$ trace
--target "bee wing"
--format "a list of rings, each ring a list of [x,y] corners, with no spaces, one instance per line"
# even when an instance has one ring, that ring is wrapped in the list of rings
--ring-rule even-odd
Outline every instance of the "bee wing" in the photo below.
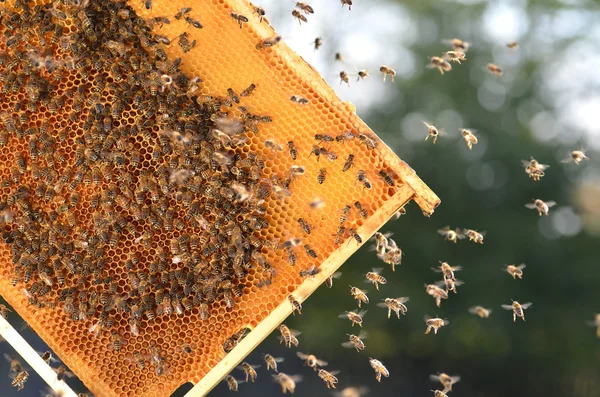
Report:
[[[525,207],[531,209],[535,209],[536,207],[537,206],[533,203],[529,203],[525,204]]]
[[[378,267],[380,268],[372,268],[373,273],[380,274],[383,269],[383,267]]]
[[[408,297],[397,297],[399,298],[394,298],[401,303],[405,303],[409,301],[411,299]]]
[[[358,314],[358,316],[362,318],[368,311],[369,310],[361,310]]]
[[[273,357],[273,360],[278,363],[284,362],[284,358],[282,357]]]
[[[290,329],[290,331],[291,335],[296,336],[300,335],[303,332],[292,329]]]
[[[560,161],[563,163],[569,163],[573,161],[573,158],[570,156]]]
[[[440,377],[439,375],[431,374],[430,376],[429,374],[429,379],[432,381],[436,382],[440,381]]]
[[[438,273],[441,272],[443,271],[439,268],[433,267],[431,267],[431,270]]]
[[[382,302],[375,304],[379,307],[383,308],[387,308],[387,304],[385,302]]]
[[[347,313],[343,313],[337,316],[339,317],[337,318],[346,319],[348,318],[348,314]]]
[[[513,306],[511,305],[502,304],[501,307],[506,310],[513,310]]]
[[[328,361],[327,363],[326,361],[317,359],[316,362],[317,365],[320,366],[326,366],[328,365]],[[331,370],[330,373],[331,373],[335,375]]]
[[[355,347],[353,343],[351,342],[343,342],[341,345],[346,348],[353,348]]]
[[[521,160],[523,166],[525,167],[529,167],[530,164],[530,160]]]
[[[529,303],[521,304],[521,308],[524,309],[525,309],[529,308],[532,304],[531,302],[527,302]]]
[[[454,286],[459,286],[465,284],[465,282],[457,279],[454,283],[456,285]]]
[[[334,273],[330,276],[334,279],[339,279],[341,277],[342,273],[343,272],[336,272]]]
[[[450,268],[454,271],[458,271],[462,270],[462,266],[454,266]]]
[[[431,317],[427,315],[424,316],[424,321],[427,321],[431,319]]]
[[[358,337],[362,340],[363,339],[364,339],[368,338],[368,334],[369,335],[367,331],[363,330],[361,330]]]
[[[438,230],[437,232],[442,235],[446,235],[450,230],[450,226],[446,226],[443,228]]]
[[[452,375],[451,380],[453,384],[458,382],[462,379],[461,378],[460,376],[453,376]]]
[[[330,374],[334,376],[340,373],[340,371],[338,370],[331,370],[333,371],[328,371]],[[326,363],[325,365],[327,365]]]
[[[538,168],[543,171],[551,167],[549,166],[551,165],[542,164],[538,164]]]
[[[309,355],[305,354],[301,352],[296,352],[297,356],[301,359],[304,360],[308,359]]]
[[[443,325],[445,326],[449,324],[450,323],[449,320],[445,319],[443,321]]]
[[[474,306],[468,309],[468,311],[472,314],[477,314],[477,313],[480,308],[480,306]]]
[[[544,203],[549,207],[553,207],[552,206],[556,205],[556,202],[552,201],[548,201]]]
[[[445,287],[446,284],[445,281],[441,280],[442,281],[439,281],[433,284],[436,286],[439,287]]]
[[[519,265],[518,264],[517,268],[522,270],[522,269],[526,268],[526,264],[523,263]]]

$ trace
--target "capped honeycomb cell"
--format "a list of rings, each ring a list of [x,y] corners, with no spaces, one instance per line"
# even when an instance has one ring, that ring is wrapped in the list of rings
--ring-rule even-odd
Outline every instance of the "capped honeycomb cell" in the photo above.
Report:
[[[181,11],[190,1],[153,1],[150,9],[144,1],[8,2],[1,16],[0,61],[0,293],[96,396],[165,396],[190,380],[205,393],[290,313],[289,294],[302,301],[407,201],[414,199],[426,214],[431,214],[440,201],[396,155],[357,117],[351,104],[341,102],[316,72],[281,41],[265,19],[259,19],[248,2],[228,0],[194,2],[189,13]],[[300,274],[313,266],[321,271],[309,282]],[[246,17],[247,21],[232,18],[232,13]]]

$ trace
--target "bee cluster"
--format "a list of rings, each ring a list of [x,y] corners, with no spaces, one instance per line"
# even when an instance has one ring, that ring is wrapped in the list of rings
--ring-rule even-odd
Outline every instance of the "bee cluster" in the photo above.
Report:
[[[16,291],[40,321],[46,321],[43,332],[61,355],[65,353],[63,328],[74,339],[94,377],[131,377],[132,370],[142,382],[114,386],[125,394],[142,386],[147,393],[172,390],[184,381],[201,378],[210,367],[244,337],[246,324],[255,325],[307,277],[318,273],[318,262],[348,239],[363,243],[357,230],[384,199],[397,193],[401,179],[379,159],[378,142],[370,134],[328,124],[331,130],[309,138],[259,139],[262,129],[274,119],[269,115],[251,113],[245,100],[252,99],[261,88],[248,81],[239,93],[231,88],[219,95],[207,95],[204,81],[182,72],[183,60],[170,55],[169,45],[185,53],[195,49],[198,35],[187,30],[172,41],[154,29],[180,22],[200,32],[211,27],[200,13],[187,6],[172,15],[142,19],[125,1],[96,2],[64,0],[43,4],[17,0],[13,7],[0,10],[0,93],[0,160],[3,164],[0,185],[0,222],[4,254],[12,259],[0,265],[2,290]],[[299,183],[310,197],[290,228],[282,229],[273,223],[290,202]],[[321,191],[326,199],[336,186],[343,186],[346,196],[359,196],[343,208],[339,225],[326,220],[340,218],[337,203],[314,196]],[[285,102],[303,110],[314,106],[314,96],[303,90]],[[252,309],[243,300],[271,289]],[[260,41],[257,47],[263,51],[279,42],[278,36]],[[251,16],[228,12],[241,29]],[[170,382],[155,383],[158,376],[167,376]],[[256,19],[265,15],[256,9]]]

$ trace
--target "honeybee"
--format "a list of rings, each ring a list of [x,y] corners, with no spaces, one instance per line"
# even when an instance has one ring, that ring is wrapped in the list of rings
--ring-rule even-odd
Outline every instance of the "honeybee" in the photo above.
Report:
[[[453,62],[460,64],[461,64],[461,61],[466,60],[465,53],[460,51],[448,51],[443,53],[443,58],[448,61]]]
[[[275,45],[281,41],[281,36],[274,36],[263,40],[256,45],[256,49],[260,50],[263,49],[271,47]]]
[[[436,375],[433,375],[433,374],[429,376],[430,380],[436,382],[440,382],[444,388],[443,391],[445,393],[452,391],[452,385],[460,381],[461,377],[459,376],[451,376],[444,373],[440,373]]]
[[[264,142],[266,148],[273,150],[271,151],[281,151],[283,150],[283,146],[280,144],[271,139],[269,139]]]
[[[345,83],[349,86],[349,75],[343,70],[339,72],[340,84]]]
[[[366,331],[362,330],[361,330],[358,336],[353,334],[347,334],[349,338],[349,341],[347,342],[342,343],[342,346],[346,348],[354,348],[358,351],[364,350],[365,346],[363,340],[367,338],[368,335]]]
[[[4,353],[4,357],[10,364],[10,373],[15,374],[20,372],[24,370],[24,369],[21,363],[18,359],[14,359],[10,356],[8,354]]]
[[[358,138],[368,149],[372,150],[376,149],[376,141],[370,137],[365,134],[360,134],[359,133]]]
[[[506,265],[505,269],[515,280],[517,277],[522,280],[523,273],[523,269],[527,267],[526,266],[525,264],[521,264],[517,266],[510,264],[512,265]]]
[[[191,7],[183,7],[185,8],[181,8],[174,16],[176,20],[179,20],[183,18],[185,14],[189,13],[192,9]]]
[[[438,268],[430,268],[435,272],[439,272],[443,273],[444,280],[445,279],[450,279],[456,281],[456,280],[455,276],[453,272],[462,270],[462,266],[451,266],[446,262],[439,261],[440,265]]]
[[[265,362],[267,371],[271,369],[275,371],[276,372],[278,372],[277,364],[284,361],[284,358],[274,357],[273,356],[269,354],[265,354],[264,357]]]
[[[440,57],[436,56],[432,56],[430,59],[430,63],[426,66],[429,68],[434,68],[438,70],[443,76],[444,72],[448,72],[452,70],[452,65],[447,61]]]
[[[293,160],[296,160],[297,156],[297,150],[293,141],[288,141],[288,143],[287,143],[290,155],[290,158],[291,156]]]
[[[428,294],[434,298],[436,302],[436,306],[439,307],[441,306],[441,299],[448,299],[448,293],[435,284],[427,284],[429,285],[425,285],[426,290],[427,294]]]
[[[297,104],[301,105],[305,105],[309,104],[309,100],[307,98],[297,95],[292,95],[290,98],[291,101]]]
[[[385,65],[381,65],[379,69],[380,71],[383,75],[383,81],[385,82],[388,75],[389,75],[392,82],[396,82],[395,81],[394,79],[396,74],[395,70]]]
[[[541,177],[545,176],[545,170],[550,167],[549,165],[541,164],[535,159],[532,157],[529,161],[526,160],[522,160],[522,163],[525,168],[525,172],[535,181],[539,181]]]
[[[352,4],[353,6],[353,0],[341,0],[342,7],[345,7],[343,6],[348,5],[350,11],[351,9]]]
[[[571,151],[566,159],[564,159],[560,162],[567,163],[573,162],[577,165],[579,165],[582,161],[590,159],[588,158],[583,150],[577,150],[575,151]]]
[[[292,14],[292,16],[298,20],[299,24],[300,24],[303,22],[308,22],[308,21],[305,15],[303,15],[300,11],[296,10],[293,10],[291,14]]]
[[[462,234],[469,238],[469,241],[481,244],[483,244],[483,239],[486,234],[486,232],[485,231],[479,232],[472,229],[462,229]]]
[[[442,391],[438,390],[430,390],[434,393],[434,397],[448,397],[448,395]]]
[[[382,376],[387,377],[389,377],[389,372],[385,366],[378,360],[369,357],[369,362],[376,374],[376,380],[381,383],[381,380]]]
[[[56,373],[57,378],[60,382],[60,380],[64,380],[65,376],[70,378],[75,376],[73,372],[69,371],[66,366],[62,365],[61,365],[57,368],[53,368],[53,369]]]
[[[244,383],[243,381],[239,381],[235,379],[232,375],[228,375],[225,379],[226,382],[229,390],[232,391],[238,391],[238,386],[240,383]]]
[[[319,273],[321,272],[321,270],[313,265],[308,268],[308,269],[302,270],[298,273],[302,277],[313,277]]]
[[[329,365],[326,361],[320,360],[314,355],[310,354],[305,354],[301,352],[296,352],[297,356],[301,359],[305,361],[304,365],[308,366],[314,370],[315,371],[317,371],[319,365],[320,367]]]
[[[242,362],[240,366],[236,368],[244,371],[245,373],[246,379],[245,377],[245,382],[252,381],[250,382],[255,382],[257,375],[257,373],[255,369],[260,367],[260,365],[252,365],[246,362]]]
[[[357,302],[357,304],[359,308],[361,307],[361,303],[365,303],[367,304],[369,303],[369,299],[367,295],[366,296],[366,291],[364,291],[356,287],[350,286],[351,290],[350,291],[351,295]]]
[[[549,208],[554,206],[557,203],[553,201],[549,201],[545,202],[539,199],[535,199],[533,203],[531,203],[525,204],[525,207],[531,209],[536,209],[538,212],[538,216],[546,215],[546,217],[549,213]]]
[[[340,272],[336,272],[331,275],[332,276],[327,277],[325,281],[325,286],[326,284],[327,288],[332,288],[333,284],[333,279],[338,279],[341,277],[342,273]]]
[[[310,208],[313,210],[320,210],[324,208],[325,206],[326,205],[324,200],[318,197],[314,197],[309,204]]]
[[[469,307],[469,312],[473,314],[477,315],[481,318],[488,318],[492,311],[491,309],[487,309],[481,306],[477,305],[470,308]]]
[[[464,139],[469,150],[472,150],[473,145],[478,143],[478,139],[477,139],[471,130],[465,129],[460,129],[462,138]]]
[[[512,50],[518,49],[519,45],[520,44],[516,41],[512,41],[508,43],[507,42],[507,47]]]
[[[369,74],[368,70],[364,69],[357,71],[357,81],[362,80],[368,77],[369,75]]]
[[[506,310],[512,310],[513,312],[513,322],[516,322],[517,317],[518,317],[522,318],[523,322],[524,320],[525,322],[524,311],[532,305],[533,304],[529,302],[524,304],[521,304],[517,301],[512,301],[512,305],[504,305],[506,304],[501,305],[502,308]]]
[[[223,347],[226,353],[227,352],[233,350],[246,334],[248,330],[247,328],[243,328],[241,329],[235,333],[224,342]]]
[[[399,320],[401,312],[405,316],[407,312],[407,307],[403,304],[409,301],[409,297],[400,297],[398,298],[385,298],[382,302],[377,304],[378,307],[387,308],[388,310],[388,320],[391,316],[391,312],[394,311]]]
[[[599,314],[595,314],[595,316],[594,321],[589,321],[585,323],[588,325],[596,328],[596,335],[599,339],[600,337],[600,312]]]
[[[488,71],[492,74],[499,77],[503,75],[503,72],[501,68],[495,64],[489,63],[487,66]]]
[[[312,228],[308,222],[302,218],[300,218],[299,217],[298,222],[301,228],[306,234],[310,234]]]
[[[334,392],[335,397],[360,397],[367,394],[368,392],[368,388],[363,386],[359,386],[361,387],[349,387],[345,388],[338,392]]]
[[[429,334],[433,328],[434,334],[438,334],[437,333],[440,328],[449,324],[449,321],[445,319],[437,318],[432,318],[428,316],[425,316],[424,319],[426,323],[427,328],[425,332],[425,334]]]
[[[390,186],[394,186],[395,184],[395,183],[392,177],[386,171],[380,170],[378,173],[379,177],[384,180],[385,183]]]
[[[445,292],[447,293],[451,291],[452,291],[457,294],[457,290],[456,287],[465,284],[462,281],[449,278],[443,278],[445,279],[434,284],[439,287],[445,287]]]
[[[12,387],[16,387],[18,391],[22,390],[24,387],[26,382],[27,382],[29,375],[27,371],[20,371],[15,377],[12,381],[11,383]]]
[[[458,238],[459,239],[463,239],[467,236],[464,236],[460,231],[460,229],[456,229],[454,230],[450,229],[450,226],[447,226],[443,228],[438,230],[438,233],[444,236],[446,241],[450,241],[456,243]]]
[[[284,373],[278,373],[277,375],[273,374],[272,376],[275,382],[279,383],[282,388],[282,393],[285,394],[289,391],[292,395],[295,392],[296,383],[302,381],[302,376],[298,375],[288,375]]]
[[[290,295],[292,294],[288,295],[288,300],[291,304],[293,309],[292,313],[295,314],[296,310],[299,314],[302,314],[301,309],[302,311],[302,306],[300,302],[292,295]]]
[[[300,334],[300,333],[301,332],[290,329],[282,323],[279,328],[281,335],[279,339],[280,339],[280,343],[283,342],[289,349],[293,345],[298,348],[299,343],[298,339],[295,337]]]
[[[201,29],[203,28],[203,25],[198,21],[188,16],[186,16],[185,19],[186,22],[190,25],[196,28]]]
[[[435,126],[424,121],[423,122],[426,126],[428,129],[427,134],[425,140],[426,142],[431,136],[432,138],[432,142],[435,144],[439,135],[444,135],[444,134],[442,130],[438,130]]]
[[[379,274],[383,269],[384,268],[373,268],[371,272],[366,273],[365,278],[366,278],[365,282],[370,282],[375,285],[377,290],[379,290],[379,284],[385,284],[388,282],[387,281],[384,277]]]
[[[319,369],[318,371],[318,375],[325,383],[328,389],[332,388],[336,388],[335,384],[339,382],[338,381],[336,375],[340,372],[336,370],[334,371],[327,371],[323,369]]]
[[[336,136],[335,138],[336,142],[342,143],[353,139],[356,138],[355,134],[354,134],[350,131],[344,131]]]
[[[257,6],[253,6],[253,14],[257,14],[259,16],[260,20],[261,24],[263,20],[263,19],[266,14],[265,10],[261,7]]]
[[[319,184],[323,184],[326,178],[327,172],[328,171],[324,168],[321,168],[318,173],[317,178],[317,180]]]
[[[2,304],[0,304],[0,316],[1,316],[6,319],[8,319],[8,312],[12,312],[6,305]]]
[[[316,37],[313,43],[314,45],[314,49],[317,50],[322,46],[322,38],[320,37]]]
[[[467,52],[470,46],[470,43],[469,43],[457,38],[453,38],[455,39],[444,40],[444,42],[450,45],[454,50],[455,51],[465,53]]]
[[[361,328],[362,326],[363,318],[364,316],[367,312],[367,310],[363,310],[358,313],[345,311],[347,312],[344,313],[339,315],[338,317],[342,319],[347,319],[352,322],[352,326],[353,328],[355,324],[358,324]]]
[[[314,9],[309,5],[305,3],[301,2],[296,2],[296,3],[295,7],[301,10],[306,14],[312,14],[314,13]]]

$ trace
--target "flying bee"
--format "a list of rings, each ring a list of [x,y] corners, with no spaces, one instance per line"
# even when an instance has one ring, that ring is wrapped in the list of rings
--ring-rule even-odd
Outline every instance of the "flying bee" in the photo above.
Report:
[[[583,150],[576,150],[570,152],[568,157],[562,160],[561,162],[566,163],[574,162],[578,166],[582,161],[587,160],[589,160],[589,156],[588,158]]]
[[[271,47],[275,45],[281,41],[281,36],[274,36],[263,40],[256,45],[256,49],[260,50]]]
[[[397,298],[386,298],[381,302],[377,304],[378,307],[387,308],[388,310],[388,320],[391,316],[392,311],[396,313],[398,320],[400,317],[400,313],[406,315],[407,311],[407,307],[403,304],[409,301],[409,297],[401,297]]]
[[[288,301],[289,301],[291,305],[293,310],[292,313],[295,314],[296,310],[300,315],[302,314],[301,309],[302,311],[302,306],[300,302],[292,295],[288,295]]]
[[[313,42],[314,48],[314,50],[318,50],[322,45],[323,44],[322,39],[321,37],[316,37]]]
[[[439,287],[445,287],[445,292],[447,293],[451,291],[452,291],[457,294],[457,290],[456,287],[465,284],[462,281],[449,278],[443,278],[445,279],[438,282],[434,284]]]
[[[317,178],[317,180],[319,184],[323,184],[325,180],[327,175],[327,171],[326,168],[321,168],[318,173]]]
[[[30,374],[26,371],[20,371],[15,377],[12,381],[11,384],[12,386],[17,388],[17,392],[23,389],[28,379],[29,375]]]
[[[295,392],[296,383],[302,381],[302,375],[288,375],[284,373],[279,373],[276,375],[274,374],[272,375],[275,382],[279,383],[282,389],[282,393],[285,394],[289,391],[292,395]]]
[[[319,369],[318,371],[318,375],[325,383],[328,389],[332,388],[336,388],[335,384],[339,382],[338,381],[336,375],[340,372],[336,370],[334,371],[327,371],[323,369]]]
[[[447,262],[439,261],[440,265],[439,267],[435,268],[430,268],[435,272],[440,272],[443,274],[444,280],[446,279],[450,279],[456,281],[455,275],[454,272],[462,270],[462,266],[450,266]]]
[[[549,165],[541,164],[535,159],[532,157],[529,161],[526,160],[522,160],[522,163],[525,168],[525,172],[535,181],[539,181],[541,177],[545,176],[545,170],[550,167]]]
[[[342,319],[347,319],[352,322],[352,326],[353,328],[355,324],[357,324],[361,327],[362,327],[363,319],[364,316],[367,312],[367,310],[363,310],[358,313],[345,311],[347,312],[344,313],[339,315],[338,317]]]
[[[470,43],[469,43],[457,38],[453,38],[455,39],[444,40],[443,42],[448,44],[452,47],[454,51],[459,52],[466,53],[470,47]]]
[[[382,170],[381,169],[378,173],[379,177],[384,180],[385,183],[390,186],[394,186],[395,184],[395,183],[392,177],[386,171]]]
[[[527,267],[526,266],[525,264],[521,264],[517,266],[510,264],[512,265],[506,265],[505,270],[506,271],[515,279],[517,278],[522,279],[523,273],[523,269]]]
[[[341,277],[342,273],[340,272],[335,272],[325,280],[325,284],[327,287],[328,288],[332,288],[333,284],[333,279],[338,279]]]
[[[426,290],[427,294],[428,294],[434,298],[436,302],[436,306],[439,307],[441,306],[441,299],[448,299],[448,294],[445,290],[434,284],[427,284],[429,285],[425,285]]]
[[[485,231],[479,232],[472,229],[462,229],[462,234],[469,238],[469,241],[474,242],[479,244],[483,244],[483,239],[486,234],[486,232]]]
[[[506,310],[512,310],[513,312],[513,322],[516,322],[517,317],[523,318],[521,319],[525,322],[524,311],[526,309],[528,308],[533,304],[529,302],[524,304],[521,304],[517,301],[512,301],[512,305],[504,305],[506,304],[501,305],[502,308]]]
[[[319,366],[321,367],[329,365],[326,361],[320,360],[314,355],[310,354],[305,354],[301,352],[296,352],[297,356],[301,359],[304,360],[304,365],[308,366],[314,370],[315,371],[317,371]]]
[[[260,365],[252,365],[246,362],[242,362],[240,366],[236,368],[244,371],[246,378],[245,377],[245,382],[252,381],[250,382],[255,382],[257,375],[257,373],[255,369],[260,367]]]
[[[444,134],[443,130],[440,130],[433,125],[423,121],[424,125],[425,124],[428,129],[427,134],[425,140],[426,142],[431,136],[433,144],[435,144],[439,136]]]
[[[342,172],[346,172],[347,171],[352,167],[354,166],[354,158],[355,158],[354,154],[349,154],[347,159],[346,160],[342,169]]]
[[[490,63],[487,66],[488,71],[492,74],[499,77],[503,75],[503,70],[498,66],[494,64]]]
[[[349,75],[343,70],[339,72],[340,82],[340,86],[341,84],[342,83],[346,83],[349,87]]]
[[[369,74],[368,70],[364,69],[357,71],[357,81],[362,80],[363,80],[369,76]]]
[[[460,381],[461,377],[459,376],[451,376],[444,373],[440,373],[436,375],[431,375],[429,376],[430,380],[436,382],[440,382],[444,388],[443,391],[445,393],[452,391],[452,385]]]
[[[369,303],[369,299],[366,293],[367,291],[362,290],[356,287],[350,286],[351,290],[350,291],[351,295],[356,301],[359,308],[361,307],[361,303],[365,303],[367,304]]]
[[[290,98],[291,101],[297,104],[301,105],[305,105],[309,104],[309,100],[307,98],[297,95],[292,95]]]
[[[448,51],[443,53],[443,58],[444,60],[461,64],[461,61],[467,60],[464,52],[456,51]]]
[[[430,390],[434,393],[434,397],[448,397],[448,395],[442,391],[440,390]]]
[[[381,383],[381,378],[382,376],[387,377],[389,377],[389,372],[385,366],[378,360],[371,358],[369,358],[369,362],[376,374],[376,380]]]
[[[306,3],[300,2],[296,2],[295,7],[301,10],[306,14],[312,14],[314,13],[314,9],[309,5]]]
[[[269,354],[265,354],[264,357],[265,362],[267,371],[271,369],[275,371],[276,372],[278,372],[277,364],[284,361],[284,358],[273,357],[273,356]]]
[[[346,4],[349,8],[350,11],[351,9],[352,4],[353,6],[353,0],[341,0],[342,7],[344,7]]]
[[[12,312],[11,311],[6,305],[2,304],[0,304],[0,316],[1,316],[6,319],[8,319],[8,312]]]
[[[232,391],[238,391],[238,387],[240,383],[245,383],[242,381],[236,380],[232,375],[228,375],[225,379],[226,382],[229,390]]]
[[[384,277],[379,274],[383,269],[384,268],[373,268],[371,272],[366,273],[365,278],[366,278],[365,282],[367,283],[371,283],[375,285],[377,290],[379,290],[379,284],[385,284],[388,282],[387,281]]]
[[[261,23],[266,14],[265,10],[261,7],[257,6],[253,6],[253,14],[257,14],[259,16],[260,20]]]
[[[472,150],[473,145],[478,143],[478,139],[477,138],[471,130],[465,129],[460,129],[462,138],[464,139],[469,150]]]
[[[433,328],[434,334],[438,334],[437,333],[440,328],[449,324],[449,321],[445,319],[437,318],[432,318],[428,316],[425,316],[424,319],[426,323],[427,328],[425,332],[425,334],[429,334]]]
[[[443,76],[444,72],[448,72],[452,70],[452,65],[447,61],[440,57],[436,56],[432,56],[431,58],[430,56],[430,63],[426,66],[429,68],[434,68],[438,70]]]
[[[280,339],[280,343],[283,342],[289,349],[293,345],[298,348],[299,343],[298,339],[296,337],[301,333],[298,331],[290,329],[282,323],[279,328],[281,335],[279,338]]]
[[[66,366],[62,365],[61,365],[57,368],[53,368],[53,369],[56,373],[57,378],[60,382],[60,380],[64,380],[65,376],[71,378],[75,376],[73,372],[69,371]]]
[[[395,70],[385,65],[381,65],[379,69],[380,71],[383,75],[383,80],[385,83],[387,76],[390,76],[391,81],[393,82],[395,81],[394,79],[396,75],[396,74]]]
[[[299,24],[300,24],[303,22],[308,22],[308,21],[305,15],[304,15],[299,11],[294,9],[291,14],[292,14],[292,16],[298,20]]]
[[[520,44],[516,41],[512,41],[508,43],[507,42],[507,47],[512,50],[514,50],[518,49],[519,45]]]
[[[342,346],[346,348],[354,348],[358,351],[364,350],[365,346],[363,340],[367,338],[368,335],[366,331],[362,330],[361,330],[358,336],[353,334],[347,334],[349,338],[349,341],[347,342],[342,343]]]
[[[183,18],[184,16],[185,15],[191,11],[193,9],[190,7],[183,7],[185,8],[181,8],[174,16],[176,20],[179,20]]]
[[[4,357],[10,364],[10,373],[12,374],[16,374],[24,370],[24,369],[21,363],[18,359],[14,359],[10,356],[8,354],[4,353]]]
[[[444,236],[446,241],[450,241],[456,243],[458,238],[459,239],[463,239],[466,237],[460,232],[460,228],[455,230],[450,229],[450,226],[447,226],[443,228],[438,230],[438,233]]]
[[[488,318],[492,311],[491,309],[487,309],[481,306],[477,305],[470,308],[469,307],[469,312],[473,314],[477,315],[481,318]]]
[[[536,209],[538,213],[539,216],[546,215],[546,217],[549,213],[549,208],[557,204],[553,201],[549,201],[545,202],[539,199],[535,199],[533,203],[531,203],[525,204],[525,207],[531,209]]]
[[[298,222],[301,228],[306,234],[310,234],[312,229],[312,228],[308,222],[304,219],[299,217]]]
[[[599,339],[600,337],[600,313],[596,314],[595,315],[594,321],[588,321],[585,323],[589,326],[597,328],[596,329],[596,335]]]

